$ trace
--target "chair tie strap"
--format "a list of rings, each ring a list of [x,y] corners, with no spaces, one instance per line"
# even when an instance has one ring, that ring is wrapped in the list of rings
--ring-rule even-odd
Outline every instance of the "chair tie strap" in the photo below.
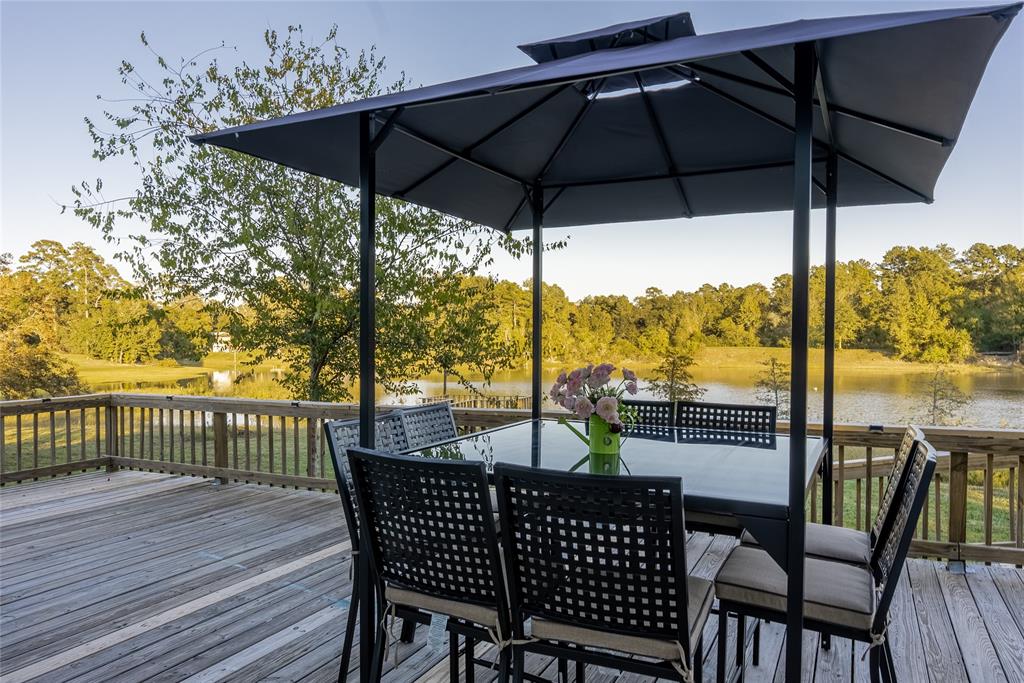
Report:
[[[679,652],[679,658],[678,662],[674,661],[670,662],[686,683],[694,683],[693,672],[689,660],[681,641],[673,641]]]
[[[873,648],[884,645],[886,641],[887,631],[889,624],[889,617],[888,615],[880,633],[870,632],[870,637],[871,639],[868,647],[862,655],[861,660],[863,661],[864,659]]]

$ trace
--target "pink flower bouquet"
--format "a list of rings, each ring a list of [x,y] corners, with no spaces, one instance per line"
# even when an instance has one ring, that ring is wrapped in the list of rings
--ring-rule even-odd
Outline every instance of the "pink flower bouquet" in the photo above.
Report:
[[[612,384],[612,374],[616,369],[611,363],[603,363],[596,366],[592,364],[566,372],[560,373],[549,393],[550,398],[557,404],[573,413],[582,420],[588,420],[593,416],[597,416],[608,424],[612,433],[622,433],[624,426],[635,426],[637,417],[635,408],[623,404],[623,398],[626,394],[634,395],[638,392],[637,377],[633,371],[623,368],[621,372],[623,378],[616,384]]]

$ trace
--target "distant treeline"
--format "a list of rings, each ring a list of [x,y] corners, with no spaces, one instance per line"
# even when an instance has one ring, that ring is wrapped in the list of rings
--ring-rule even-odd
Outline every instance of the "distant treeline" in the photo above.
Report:
[[[862,260],[837,263],[836,342],[840,348],[867,348],[885,351],[905,360],[938,363],[963,360],[980,351],[1020,352],[1024,331],[1024,248],[1012,245],[994,246],[978,243],[960,254],[944,244],[934,248],[894,247],[877,264]],[[705,345],[728,346],[789,346],[792,278],[787,274],[776,277],[770,287],[760,284],[737,287],[727,284],[701,286],[697,291],[668,293],[652,287],[636,299],[612,295],[590,296],[573,303],[557,285],[544,285],[544,352],[547,357],[561,360],[592,359],[661,359],[684,348]],[[530,299],[528,286],[503,281],[496,283],[494,315],[505,338],[528,351]],[[823,345],[824,267],[814,267],[810,279],[810,342],[814,347]]]
[[[934,248],[894,247],[877,263],[849,261],[837,265],[836,337],[839,348],[879,348],[905,360],[931,362],[960,361],[979,351],[1019,351],[1024,337],[1024,247],[976,244],[960,254],[944,244]],[[119,275],[116,269],[87,245],[40,241],[17,259],[5,254],[0,270],[0,331],[33,335],[44,347],[124,363],[150,362],[161,359],[199,360],[210,351],[215,333],[226,328],[224,308],[195,298],[157,303]],[[547,359],[570,362],[579,359],[660,359],[684,349],[705,345],[785,347],[789,342],[791,278],[788,274],[777,276],[771,285],[703,285],[698,291],[666,293],[653,287],[637,298],[612,295],[590,296],[573,303],[557,285],[544,285],[544,348]],[[529,356],[531,308],[529,284],[466,277],[466,285],[486,300],[487,317],[496,325],[496,335],[525,363]],[[820,346],[823,340],[824,269],[816,266],[811,273],[811,345]]]

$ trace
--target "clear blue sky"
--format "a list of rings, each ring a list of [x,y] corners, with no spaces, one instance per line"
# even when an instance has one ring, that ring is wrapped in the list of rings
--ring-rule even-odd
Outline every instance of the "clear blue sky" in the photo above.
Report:
[[[131,172],[93,161],[82,117],[98,117],[103,105],[95,97],[124,97],[116,70],[121,58],[142,64],[149,58],[137,39],[144,29],[156,51],[167,57],[182,57],[223,42],[236,47],[239,60],[262,61],[262,30],[300,23],[313,38],[337,22],[342,43],[353,51],[375,44],[395,73],[404,69],[414,83],[428,84],[528,63],[516,44],[629,20],[689,10],[699,33],[804,18],[965,5],[939,2],[444,2],[9,2],[0,3],[0,65],[1,250],[21,254],[38,238],[88,242],[110,256],[116,250],[72,215],[59,215],[58,203],[69,200],[71,184],[102,175],[109,196],[131,187]],[[961,249],[977,241],[1024,244],[1024,18],[1018,18],[994,54],[957,146],[937,186],[935,204],[845,209],[839,213],[839,257],[877,260],[893,244],[933,245],[943,241]],[[570,247],[545,259],[545,280],[562,285],[573,299],[592,293],[640,294],[648,285],[671,291],[696,288],[705,282],[762,283],[789,269],[791,217],[787,212],[548,231],[552,239],[571,234]],[[502,257],[494,268],[497,275],[519,281],[529,276],[529,264]],[[815,212],[813,255],[823,253],[821,212]]]

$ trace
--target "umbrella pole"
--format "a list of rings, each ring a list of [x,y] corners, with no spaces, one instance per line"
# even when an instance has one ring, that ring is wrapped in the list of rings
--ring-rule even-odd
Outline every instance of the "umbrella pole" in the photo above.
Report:
[[[542,232],[544,204],[543,189],[540,185],[534,185],[530,193],[533,229],[532,242],[533,270],[532,283],[532,368],[531,415],[533,419],[539,419],[541,415],[542,388],[542,325],[543,321],[542,298],[542,257],[543,253]]]
[[[815,77],[815,53],[813,43],[800,43],[795,46],[795,111],[792,297],[789,504],[789,517],[787,566],[786,675],[787,683],[798,683],[801,677],[803,629],[804,561],[807,407],[809,236],[812,183],[813,111],[813,92]]]
[[[824,332],[824,383],[823,438],[827,441],[822,473],[823,484],[822,521],[826,524],[834,524],[833,499],[833,463],[835,345],[836,273],[836,257],[837,169],[837,157],[833,149],[827,158],[826,175],[826,230]]]
[[[360,187],[360,231],[359,240],[360,262],[359,305],[360,324],[359,329],[359,401],[360,445],[366,448],[374,448],[375,358],[375,157],[372,145],[369,113],[363,112],[359,119]],[[371,589],[367,547],[363,547],[355,560],[360,563],[357,589],[360,599],[359,678],[362,683],[368,683],[372,676],[372,665],[374,661],[375,606]]]

